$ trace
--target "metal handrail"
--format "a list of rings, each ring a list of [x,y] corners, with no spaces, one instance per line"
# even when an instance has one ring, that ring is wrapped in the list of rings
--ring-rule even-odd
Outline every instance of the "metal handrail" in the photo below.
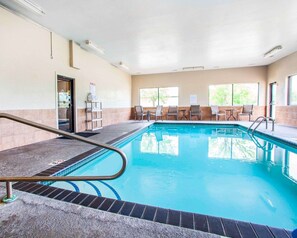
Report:
[[[105,144],[101,144],[93,140],[89,139],[73,134],[44,125],[15,116],[10,114],[4,113],[0,113],[0,118],[4,118],[21,123],[27,125],[46,131],[50,132],[83,142],[100,147],[113,151],[120,154],[122,161],[122,165],[120,170],[116,173],[112,175],[100,176],[49,176],[17,177],[0,177],[0,182],[6,182],[6,200],[12,199],[12,186],[11,182],[24,181],[28,182],[49,181],[80,181],[87,180],[91,181],[96,180],[111,180],[116,178],[122,175],[126,168],[127,160],[125,153],[119,149],[115,147]]]
[[[252,134],[253,134],[255,130],[259,127],[262,122],[265,121],[266,123],[266,129],[268,129],[268,120],[271,120],[272,122],[272,131],[274,131],[274,126],[275,120],[271,117],[259,116],[251,125],[248,129],[247,131],[249,134],[249,130],[251,130],[251,129],[255,123],[259,122],[258,123],[256,127],[252,130]],[[258,120],[261,119],[262,119],[262,120],[258,122]]]

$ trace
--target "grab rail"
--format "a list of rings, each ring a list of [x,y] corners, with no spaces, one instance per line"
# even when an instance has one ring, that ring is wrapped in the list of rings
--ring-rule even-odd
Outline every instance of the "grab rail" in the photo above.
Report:
[[[258,123],[254,129],[252,130],[252,134],[253,134],[255,130],[259,127],[262,122],[265,121],[266,123],[266,129],[268,129],[268,120],[271,120],[272,122],[272,131],[274,131],[274,126],[275,120],[272,118],[271,117],[259,116],[251,125],[248,129],[247,131],[249,134],[249,130],[251,130],[251,128],[252,128],[254,124],[258,122]],[[260,122],[259,119],[262,119]]]
[[[0,118],[4,118],[24,124],[46,131],[50,132],[83,142],[100,147],[113,151],[117,153],[121,156],[122,161],[122,165],[120,170],[116,173],[112,175],[100,176],[55,176],[57,177],[52,176],[48,176],[18,177],[0,177],[0,182],[6,182],[6,197],[2,198],[4,202],[10,202],[15,200],[15,198],[12,194],[12,182],[17,182],[24,181],[28,182],[51,181],[80,181],[87,180],[91,181],[96,180],[111,180],[116,178],[122,175],[126,168],[127,160],[125,153],[119,149],[115,147],[105,144],[101,144],[93,140],[89,139],[60,130],[28,120],[10,114],[4,113],[0,113]]]

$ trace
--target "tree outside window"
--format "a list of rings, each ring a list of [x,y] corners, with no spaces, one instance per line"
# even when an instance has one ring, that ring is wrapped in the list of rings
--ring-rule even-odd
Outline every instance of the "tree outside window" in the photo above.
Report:
[[[209,105],[227,106],[236,105],[243,105],[250,104],[257,105],[258,103],[258,87],[259,87],[258,83],[253,83],[251,84],[234,84],[214,85],[210,85],[209,88]]]
[[[140,89],[140,105],[144,106],[145,107],[156,107],[154,106],[158,105],[158,88],[148,88],[146,89]]]
[[[233,105],[243,105],[250,104],[257,105],[258,99],[258,84],[233,84]]]
[[[223,85],[210,85],[209,88],[209,104],[212,105],[216,105],[221,106],[225,105],[228,106],[232,105],[232,85],[230,84],[227,84]]]
[[[148,88],[140,89],[140,105],[144,106],[145,107],[155,107],[158,105],[168,106],[169,105],[178,105],[178,87],[169,87],[165,88]]]

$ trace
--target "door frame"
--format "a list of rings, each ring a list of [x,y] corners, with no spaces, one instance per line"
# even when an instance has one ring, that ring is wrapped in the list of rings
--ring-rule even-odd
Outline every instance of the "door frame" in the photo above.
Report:
[[[65,76],[64,74],[60,74],[56,73],[55,82],[55,93],[56,111],[56,128],[59,129],[59,121],[58,108],[59,110],[58,103],[58,80],[62,79],[73,82],[72,83],[72,109],[73,107],[72,114],[72,119],[73,132],[71,133],[75,133],[77,130],[76,131],[77,125],[76,125],[77,120],[76,105],[76,93],[75,78],[73,77]]]
[[[273,105],[272,103],[273,90],[272,89],[277,86],[277,82],[271,82],[273,83],[269,83],[269,117],[272,117],[273,119],[272,112],[273,107],[274,105],[274,111],[275,109],[276,104],[275,100]],[[276,95],[273,96],[276,97]],[[275,115],[275,110],[274,113]]]

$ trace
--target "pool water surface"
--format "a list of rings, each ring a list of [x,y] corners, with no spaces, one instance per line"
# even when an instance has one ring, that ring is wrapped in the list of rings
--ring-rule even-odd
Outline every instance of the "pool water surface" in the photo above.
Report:
[[[297,226],[297,189],[296,185],[297,177],[297,158],[296,149],[277,143],[247,134],[245,130],[240,128],[231,126],[160,124],[154,124],[148,128],[117,145],[126,153],[128,159],[127,168],[124,174],[118,179],[107,181],[56,182],[50,185],[57,187],[75,191],[127,201],[160,207],[215,216],[294,230]],[[121,158],[115,153],[108,152],[98,156],[93,156],[91,161],[72,171],[67,169],[68,176],[77,176],[108,175],[116,172],[121,167]]]

